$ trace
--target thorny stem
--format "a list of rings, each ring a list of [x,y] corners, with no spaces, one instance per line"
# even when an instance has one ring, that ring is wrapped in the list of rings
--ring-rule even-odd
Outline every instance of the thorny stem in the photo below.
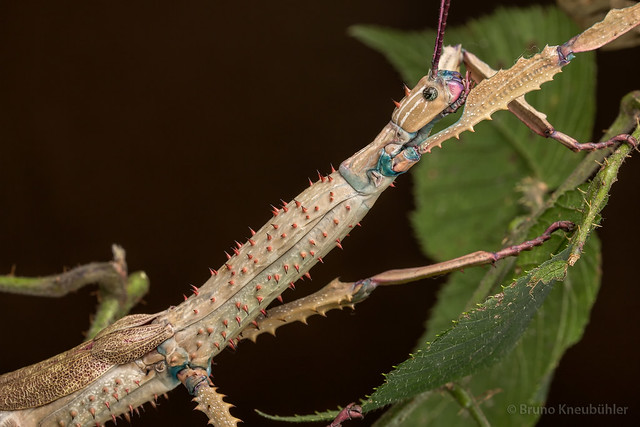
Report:
[[[634,148],[628,144],[623,144],[611,155],[604,159],[602,169],[593,180],[600,180],[601,185],[597,186],[590,186],[588,192],[585,196],[585,200],[591,200],[591,203],[584,203],[585,207],[582,223],[587,224],[597,224],[597,217],[602,209],[606,204],[611,187],[616,180],[618,171],[625,158],[629,155]],[[574,265],[580,257],[585,243],[590,232],[590,227],[578,228],[572,239],[572,250],[568,260],[569,265]],[[636,139],[640,137],[640,127],[638,127],[632,135]]]
[[[614,152],[615,147],[594,151],[589,153],[567,179],[558,188],[550,198],[548,205],[553,204],[560,196],[566,192],[574,189],[586,181],[600,166],[603,160]],[[600,140],[605,141],[621,134],[630,133],[638,126],[638,120],[640,120],[640,91],[633,91],[623,97],[620,104],[620,111],[613,123]],[[546,206],[541,209],[546,211]]]
[[[112,289],[114,294],[118,294],[122,287],[121,283],[126,275],[127,268],[125,260],[124,250],[115,244],[112,248],[113,252],[113,261],[96,263],[91,263],[77,267],[63,273],[42,277],[19,277],[12,274],[0,277],[0,291],[17,294],[47,297],[60,297],[77,290],[90,283],[100,283],[107,288]]]
[[[12,274],[0,276],[0,292],[46,297],[60,297],[90,284],[98,284],[100,289],[99,300],[95,318],[86,338],[92,338],[101,330],[126,314],[142,297],[148,291],[149,283],[147,276],[141,271],[127,276],[127,268],[124,249],[117,245],[112,245],[113,261],[96,263],[91,263],[77,267],[63,273],[42,277],[19,277]]]
[[[126,280],[125,288],[126,296],[123,302],[120,300],[119,296],[108,291],[101,286],[101,291],[99,295],[99,302],[90,328],[87,334],[87,338],[92,338],[100,331],[117,320],[127,315],[134,306],[140,302],[143,297],[147,294],[150,286],[148,277],[144,271],[139,271],[130,274]]]
[[[563,194],[576,188],[588,180],[600,166],[603,160],[613,152],[613,147],[592,152],[587,155],[567,178],[553,193],[541,207],[515,229],[507,239],[508,243],[520,241],[524,238],[538,218],[560,198]],[[637,127],[640,116],[640,91],[633,91],[623,97],[621,101],[621,105],[619,114],[601,140],[606,140],[623,133],[629,133]],[[485,275],[467,304],[465,311],[472,309],[478,303],[485,300],[494,290],[493,286],[497,283],[501,283],[512,268],[517,259],[511,258],[504,261]],[[637,131],[632,135],[638,139]]]

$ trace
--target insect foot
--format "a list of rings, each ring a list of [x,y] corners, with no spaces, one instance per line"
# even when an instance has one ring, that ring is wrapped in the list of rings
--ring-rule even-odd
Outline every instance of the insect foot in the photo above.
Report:
[[[342,422],[354,419],[360,419],[364,417],[361,406],[355,404],[355,403],[351,403],[344,407],[337,416],[331,423],[328,427],[342,427]]]

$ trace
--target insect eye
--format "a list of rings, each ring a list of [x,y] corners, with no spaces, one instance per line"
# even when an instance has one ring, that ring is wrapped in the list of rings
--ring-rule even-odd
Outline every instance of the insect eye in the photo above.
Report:
[[[431,101],[435,100],[438,96],[438,92],[436,88],[434,87],[428,87],[423,90],[423,96],[427,101]]]

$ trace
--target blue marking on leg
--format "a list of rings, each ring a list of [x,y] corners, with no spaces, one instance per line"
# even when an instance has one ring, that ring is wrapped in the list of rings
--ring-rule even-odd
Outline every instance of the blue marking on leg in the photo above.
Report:
[[[396,172],[393,168],[393,158],[383,150],[382,151],[375,169],[374,170],[383,175],[389,177],[395,177],[405,172]],[[402,151],[404,154],[406,159],[415,162],[419,161],[421,156],[419,152],[412,146],[406,146]]]

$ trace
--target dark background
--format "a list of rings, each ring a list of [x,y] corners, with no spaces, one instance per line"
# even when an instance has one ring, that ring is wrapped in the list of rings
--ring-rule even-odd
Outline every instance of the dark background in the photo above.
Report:
[[[31,276],[51,274],[89,261],[110,259],[110,245],[115,242],[125,246],[131,271],[142,269],[151,277],[152,290],[135,312],[155,312],[179,303],[191,284],[200,285],[225,259],[223,251],[270,218],[269,205],[293,198],[319,170],[325,172],[371,140],[390,118],[392,99],[402,98],[401,80],[382,57],[346,35],[347,27],[360,22],[412,29],[436,25],[437,1],[275,1],[263,2],[0,2],[0,272]],[[214,379],[248,425],[268,425],[250,412],[254,408],[277,414],[305,413],[346,404],[370,392],[382,379],[381,374],[403,360],[416,342],[439,282],[432,282],[381,290],[355,312],[336,312],[279,331],[278,338],[262,337],[257,345],[243,342],[237,352],[228,349],[215,359]],[[625,166],[603,217],[604,283],[584,340],[565,355],[551,386],[549,404],[581,405],[607,403],[630,407],[631,416],[612,419],[618,425],[638,421],[637,383],[640,377],[637,357],[639,293],[634,260],[640,231],[636,218],[640,161],[637,154]],[[82,340],[96,302],[92,288],[57,300],[6,295],[0,296],[0,372],[10,371],[71,348]],[[416,246],[406,219],[412,208],[411,177],[402,177],[397,189],[386,194],[341,251],[328,256],[325,264],[313,269],[314,282],[284,296],[289,299],[316,289],[338,275],[353,281],[386,269],[427,263]],[[638,49],[599,55],[598,115],[596,137],[615,117],[620,96],[638,87]],[[149,408],[136,425],[206,424],[205,416],[194,412],[186,391],[178,389],[155,410]],[[531,4],[527,1],[453,1],[450,26],[492,11],[497,5]],[[601,424],[605,419],[580,417],[569,421]],[[541,425],[561,424],[568,419],[545,417]]]

